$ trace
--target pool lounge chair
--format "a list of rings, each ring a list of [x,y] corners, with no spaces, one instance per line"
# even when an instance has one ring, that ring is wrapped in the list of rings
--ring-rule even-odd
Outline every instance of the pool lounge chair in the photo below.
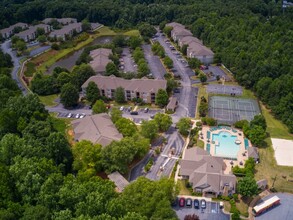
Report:
[[[210,144],[207,144],[207,149],[206,149],[209,154],[210,152]]]
[[[210,139],[210,131],[207,131],[207,139]]]

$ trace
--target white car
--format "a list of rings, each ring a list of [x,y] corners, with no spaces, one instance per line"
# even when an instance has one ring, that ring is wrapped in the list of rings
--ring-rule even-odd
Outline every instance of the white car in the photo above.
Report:
[[[67,118],[71,118],[72,116],[72,114],[70,112],[67,116]]]
[[[78,113],[75,117],[75,118],[79,118],[79,114]]]
[[[84,118],[85,116],[84,112],[83,114],[81,114],[79,118]]]
[[[123,111],[124,110],[124,106],[121,106],[120,109],[120,111]]]

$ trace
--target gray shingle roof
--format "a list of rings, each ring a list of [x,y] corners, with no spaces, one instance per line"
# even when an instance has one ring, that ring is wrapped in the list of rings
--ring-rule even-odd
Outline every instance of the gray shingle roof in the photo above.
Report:
[[[115,183],[116,186],[119,192],[122,192],[124,189],[129,183],[120,173],[116,171],[117,172],[114,172],[108,175],[108,178]]]
[[[105,146],[109,144],[113,141],[118,141],[122,139],[123,137],[118,131],[112,122],[110,117],[109,115],[105,113],[100,113],[102,114],[91,115],[93,116],[87,116],[84,118],[75,120],[71,122],[72,124],[75,136],[75,139],[79,141],[84,140],[88,140],[92,142],[93,143],[98,143],[102,145],[103,146]]]
[[[150,92],[157,93],[159,89],[166,89],[167,84],[166,80],[154,79],[149,79],[145,78],[139,79],[134,79],[128,80],[121,78],[113,76],[107,76],[97,75],[89,78],[81,87],[85,89],[87,87],[88,83],[92,81],[96,83],[99,89],[115,89],[119,87],[123,87],[125,90],[141,92]]]
[[[90,60],[90,65],[93,69],[94,71],[98,73],[100,72],[104,72],[106,71],[106,67],[108,63],[113,62],[109,59],[109,55],[113,54],[111,49],[101,48],[95,50],[94,50],[90,52],[90,56],[91,56],[93,60],[91,62]]]
[[[205,46],[201,44],[193,42],[189,44],[188,49],[188,53],[192,52],[195,56],[210,56],[214,55],[213,51]]]

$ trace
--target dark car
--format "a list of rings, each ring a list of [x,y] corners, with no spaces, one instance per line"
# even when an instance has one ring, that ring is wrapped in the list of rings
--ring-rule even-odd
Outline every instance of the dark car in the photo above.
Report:
[[[179,201],[179,205],[180,207],[184,207],[185,205],[185,198],[180,198]]]
[[[173,91],[175,93],[180,93],[180,89],[178,88],[174,88]]]
[[[178,205],[178,201],[179,203],[177,196],[176,199],[173,200],[171,204],[173,206],[171,207],[176,207]]]
[[[199,209],[200,204],[199,206],[199,200],[198,199],[194,199],[194,207],[195,209]]]
[[[129,113],[132,109],[132,108],[130,105],[127,109]]]
[[[131,110],[130,115],[138,115],[138,112],[136,111],[132,111]]]
[[[206,202],[203,198],[201,201],[201,208],[204,209],[206,208]]]
[[[192,206],[192,199],[191,198],[187,198],[186,201],[186,207],[187,207],[191,208]]]

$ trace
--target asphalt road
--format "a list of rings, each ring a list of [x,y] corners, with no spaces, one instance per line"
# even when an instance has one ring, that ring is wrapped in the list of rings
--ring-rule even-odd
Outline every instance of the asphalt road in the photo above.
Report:
[[[18,72],[21,67],[20,60],[25,57],[18,57],[16,56],[16,52],[11,49],[10,44],[11,46],[11,41],[9,40],[1,44],[2,51],[5,53],[8,53],[11,57],[14,65],[11,73],[12,79],[15,80],[18,86],[24,95],[28,93],[27,92],[26,88],[22,83],[18,76]],[[50,46],[44,46],[35,49],[30,52],[30,57],[35,56],[41,53],[50,48]]]
[[[163,147],[163,151],[161,153],[154,161],[154,163],[150,170],[147,174],[146,177],[153,180],[157,180],[164,176],[168,177],[171,173],[176,162],[179,158],[184,146],[184,141],[177,131],[174,126],[171,126],[169,130],[166,132],[164,136],[167,140],[167,144]],[[173,149],[174,154],[172,156],[171,154],[171,150]]]
[[[21,66],[20,63],[20,59],[21,61],[22,57],[17,57],[14,51],[13,52],[10,46],[11,42],[10,40],[9,40],[2,43],[1,47],[3,52],[9,54],[11,56],[13,63],[13,68],[11,74],[13,80],[15,80],[18,86],[22,92],[23,94],[27,94],[27,91],[25,87],[22,83],[20,79],[18,77],[18,71]]]
[[[166,74],[166,70],[162,64],[158,56],[153,55],[153,54],[151,50],[151,45],[147,44],[142,45],[142,46],[146,60],[147,60],[149,68],[151,73],[155,79],[164,79],[164,75]]]
[[[175,94],[178,98],[178,103],[179,103],[175,113],[173,117],[174,122],[178,121],[181,117],[195,117],[196,105],[196,99],[198,91],[198,88],[192,87],[191,85],[192,83],[190,79],[191,76],[195,74],[193,72],[190,67],[186,67],[186,63],[182,63],[172,51],[169,46],[164,40],[168,39],[160,34],[158,34],[157,40],[164,48],[167,56],[168,56],[172,59],[174,64],[174,68],[172,69],[175,69],[177,74],[181,76],[181,84],[182,86],[180,94]]]

